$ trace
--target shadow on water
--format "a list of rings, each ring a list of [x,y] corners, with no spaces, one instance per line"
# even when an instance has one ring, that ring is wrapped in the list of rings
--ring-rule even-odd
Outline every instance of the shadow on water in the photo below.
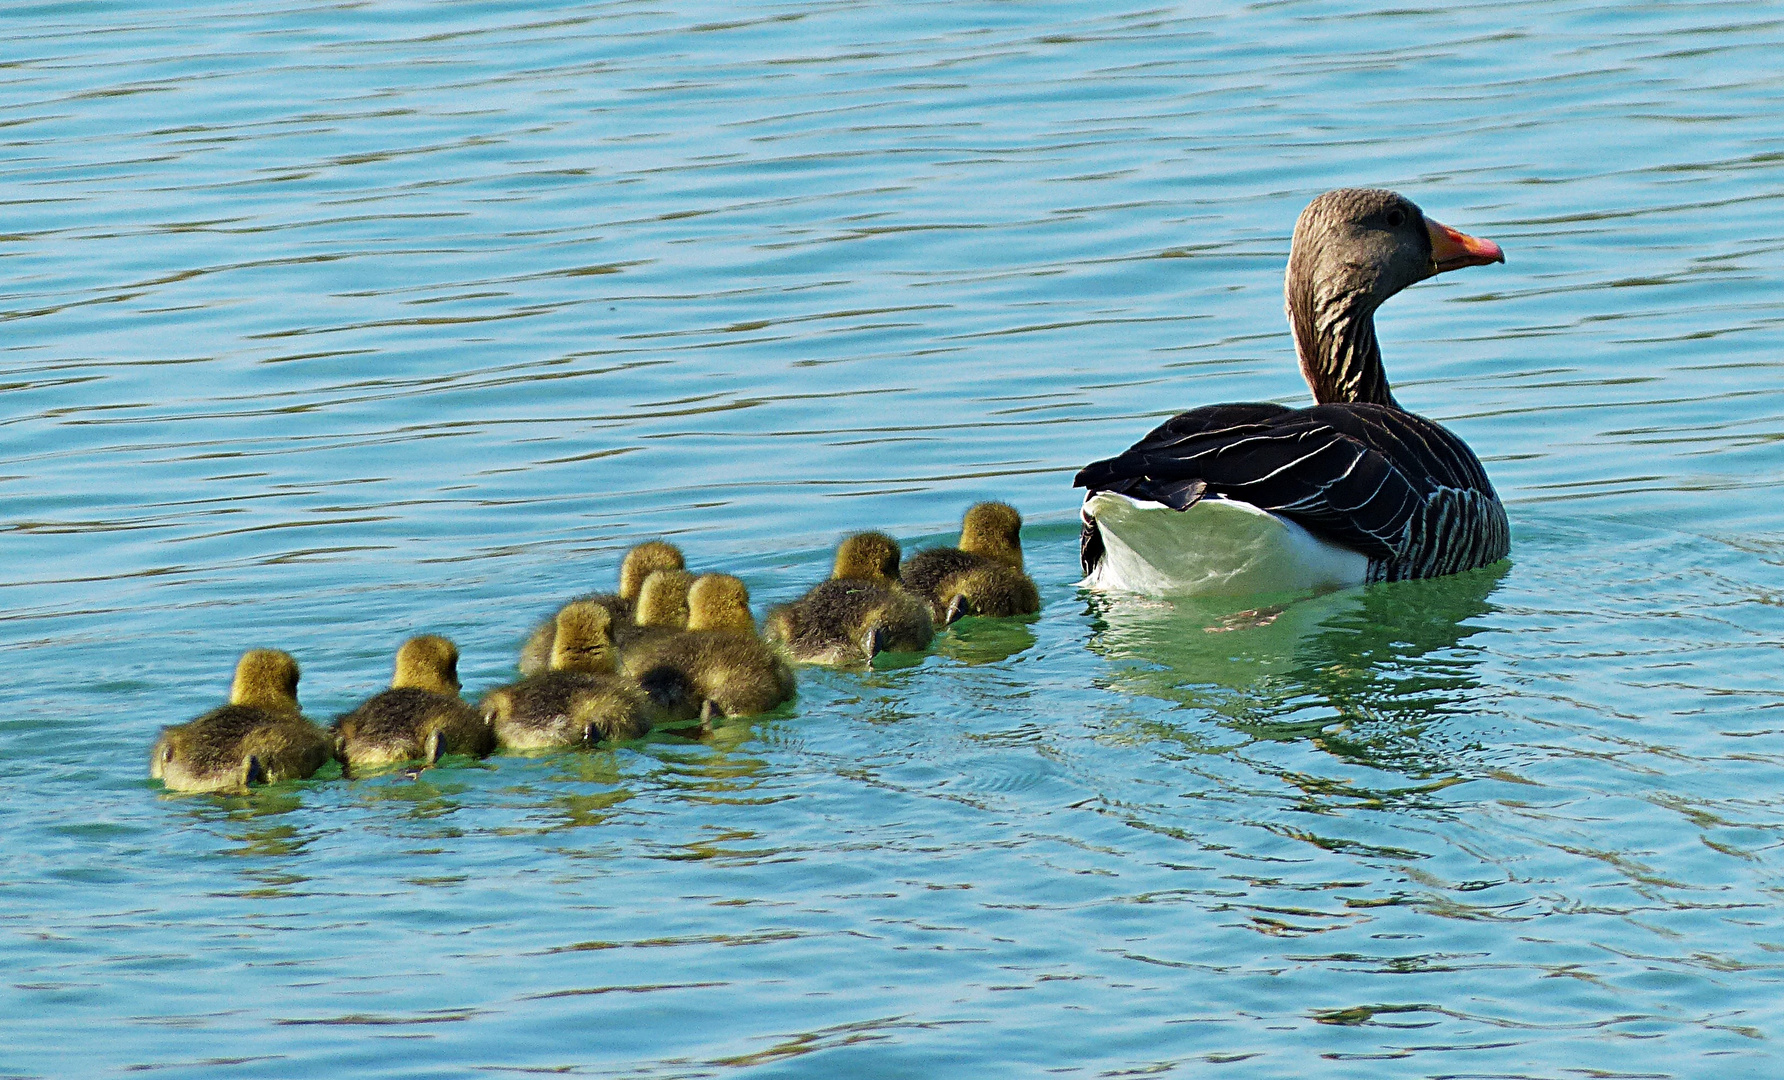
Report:
[[[1306,739],[1337,757],[1363,765],[1419,775],[1450,771],[1452,763],[1431,757],[1425,729],[1447,716],[1467,711],[1479,683],[1480,651],[1463,643],[1490,626],[1482,618],[1497,610],[1490,599],[1511,567],[1506,562],[1441,579],[1394,583],[1281,601],[1235,613],[1228,604],[1096,595],[1088,601],[1093,630],[1090,649],[1117,663],[1109,688],[1164,700],[1198,712],[1251,740],[1288,741]]]

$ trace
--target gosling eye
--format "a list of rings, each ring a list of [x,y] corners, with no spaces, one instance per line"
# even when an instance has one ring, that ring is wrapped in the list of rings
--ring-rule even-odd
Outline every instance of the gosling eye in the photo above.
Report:
[[[1397,207],[1388,211],[1386,218],[1386,222],[1390,228],[1399,228],[1405,225],[1407,218],[1403,209]]]
[[[174,756],[174,750],[172,746],[168,746],[163,749],[162,758],[165,763],[171,763]]]

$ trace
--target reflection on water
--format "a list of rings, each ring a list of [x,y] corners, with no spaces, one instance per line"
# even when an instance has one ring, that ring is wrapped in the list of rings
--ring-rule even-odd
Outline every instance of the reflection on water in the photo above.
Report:
[[[1034,618],[992,619],[969,617],[958,621],[939,634],[932,646],[932,652],[969,665],[1001,663],[1033,647],[1037,640],[1031,628]]]
[[[1161,698],[1220,718],[1228,727],[1257,739],[1314,739],[1329,752],[1385,768],[1419,767],[1404,752],[1426,725],[1471,707],[1482,650],[1478,645],[1459,646],[1489,625],[1480,621],[1495,610],[1490,600],[1512,567],[1504,561],[1466,574],[1289,600],[1234,614],[1226,604],[1098,594],[1089,601],[1093,650],[1117,663],[1109,678],[1112,688]]]

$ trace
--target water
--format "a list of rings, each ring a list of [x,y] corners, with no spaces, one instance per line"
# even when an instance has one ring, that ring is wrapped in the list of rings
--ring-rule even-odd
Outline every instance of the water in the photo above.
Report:
[[[0,1072],[9,1075],[856,1075],[1194,1074],[1347,1077],[1777,1076],[1781,1027],[1784,528],[1777,512],[1784,416],[1782,8],[1740,2],[1616,7],[1546,0],[1367,13],[1334,3],[1118,8],[1086,3],[246,5],[40,4],[0,12],[0,673]],[[970,501],[1015,502],[1046,608],[1031,624],[961,626],[918,665],[804,676],[796,708],[687,741],[287,786],[243,798],[167,797],[144,776],[153,733],[217,702],[241,648],[276,644],[301,658],[306,708],[326,719],[381,685],[397,642],[424,629],[456,638],[470,689],[506,680],[525,629],[560,596],[611,584],[623,548],[656,535],[748,580],[760,608],[818,579],[841,532],[876,525],[915,545],[945,539]],[[1399,400],[1456,428],[1488,463],[1515,527],[1509,564],[1243,615],[1190,604],[1108,603],[1076,591],[1073,472],[1180,408],[1221,400],[1304,401],[1281,312],[1280,275],[1294,214],[1317,191],[1356,182],[1398,187],[1442,221],[1504,244],[1510,261],[1417,285],[1382,311],[1383,349]]]

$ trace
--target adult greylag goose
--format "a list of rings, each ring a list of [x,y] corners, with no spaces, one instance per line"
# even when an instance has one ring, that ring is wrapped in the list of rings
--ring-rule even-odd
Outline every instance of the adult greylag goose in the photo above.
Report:
[[[1449,270],[1505,261],[1500,247],[1429,220],[1411,200],[1382,189],[1339,189],[1315,198],[1296,221],[1286,276],[1286,306],[1303,374],[1317,403],[1301,410],[1270,403],[1214,404],[1176,415],[1122,454],[1084,466],[1074,484],[1088,489],[1082,511],[1081,561],[1088,586],[1156,594],[1237,594],[1329,588],[1456,573],[1496,562],[1510,551],[1506,514],[1479,460],[1455,434],[1396,403],[1382,365],[1373,323],[1376,307],[1408,285]]]

